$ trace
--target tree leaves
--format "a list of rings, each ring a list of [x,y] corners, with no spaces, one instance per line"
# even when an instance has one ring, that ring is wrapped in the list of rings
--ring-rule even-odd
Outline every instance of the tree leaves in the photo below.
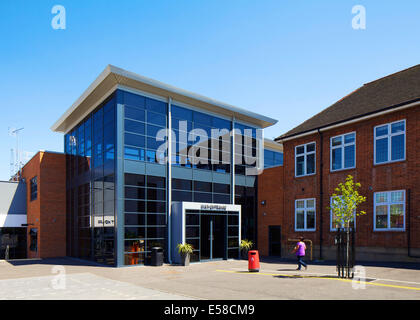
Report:
[[[345,183],[340,183],[338,187],[334,189],[337,192],[332,195],[331,207],[326,207],[330,210],[332,210],[335,218],[334,221],[348,228],[355,217],[366,214],[366,212],[364,211],[357,212],[357,207],[362,203],[366,201],[366,197],[359,194],[358,190],[361,186],[361,184],[357,182],[355,183],[352,175],[348,175],[346,179]]]

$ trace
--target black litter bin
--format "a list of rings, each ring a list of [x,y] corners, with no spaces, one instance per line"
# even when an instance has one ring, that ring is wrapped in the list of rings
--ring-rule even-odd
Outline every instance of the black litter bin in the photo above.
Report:
[[[163,256],[163,248],[159,247],[154,247],[152,248],[151,257],[151,265],[154,266],[162,266],[164,257]]]

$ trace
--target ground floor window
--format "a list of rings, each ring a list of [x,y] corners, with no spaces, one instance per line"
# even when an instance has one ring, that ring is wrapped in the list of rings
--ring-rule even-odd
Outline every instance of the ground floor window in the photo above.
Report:
[[[399,191],[377,192],[374,195],[374,231],[405,231],[405,190],[397,190]]]
[[[343,228],[347,227],[343,225],[337,218],[332,209],[330,211],[330,231],[334,232],[337,231],[338,228]],[[350,228],[355,228],[356,226],[356,211],[354,211],[353,214],[353,219],[350,223]],[[333,197],[331,197],[330,200],[330,207],[332,207],[333,201]]]
[[[295,200],[295,231],[315,231],[315,220],[316,216],[315,201],[314,197],[310,199],[301,199]]]
[[[26,252],[27,244],[27,239],[26,235],[27,229],[20,227],[6,227],[4,228],[0,228],[0,259],[23,259],[27,257],[27,250]]]

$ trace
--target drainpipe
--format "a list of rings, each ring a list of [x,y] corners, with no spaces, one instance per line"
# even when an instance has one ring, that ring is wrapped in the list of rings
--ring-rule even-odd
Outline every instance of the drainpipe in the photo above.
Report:
[[[319,249],[320,259],[321,261],[323,258],[323,137],[322,132],[318,128],[318,133],[320,137],[320,168],[319,189],[319,194],[320,198],[319,202],[320,206],[320,245]]]
[[[409,189],[407,189],[406,199],[407,207],[406,205],[407,215],[407,220],[406,218],[407,224],[407,241],[408,257],[415,258],[420,258],[420,256],[416,256],[411,254],[411,220],[411,204],[410,206],[411,200],[411,190]]]

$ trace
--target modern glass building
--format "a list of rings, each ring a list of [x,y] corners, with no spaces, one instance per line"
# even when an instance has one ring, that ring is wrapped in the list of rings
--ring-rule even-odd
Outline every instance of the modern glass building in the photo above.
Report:
[[[177,243],[190,243],[195,250],[191,261],[238,258],[240,238],[256,241],[257,195],[256,176],[264,167],[263,128],[275,124],[276,120],[167,85],[109,65],[64,115],[53,126],[51,130],[64,133],[67,173],[67,255],[115,266],[138,265],[147,263],[150,259],[152,248],[158,246],[163,248],[167,262],[172,263],[180,262],[176,249]]]

